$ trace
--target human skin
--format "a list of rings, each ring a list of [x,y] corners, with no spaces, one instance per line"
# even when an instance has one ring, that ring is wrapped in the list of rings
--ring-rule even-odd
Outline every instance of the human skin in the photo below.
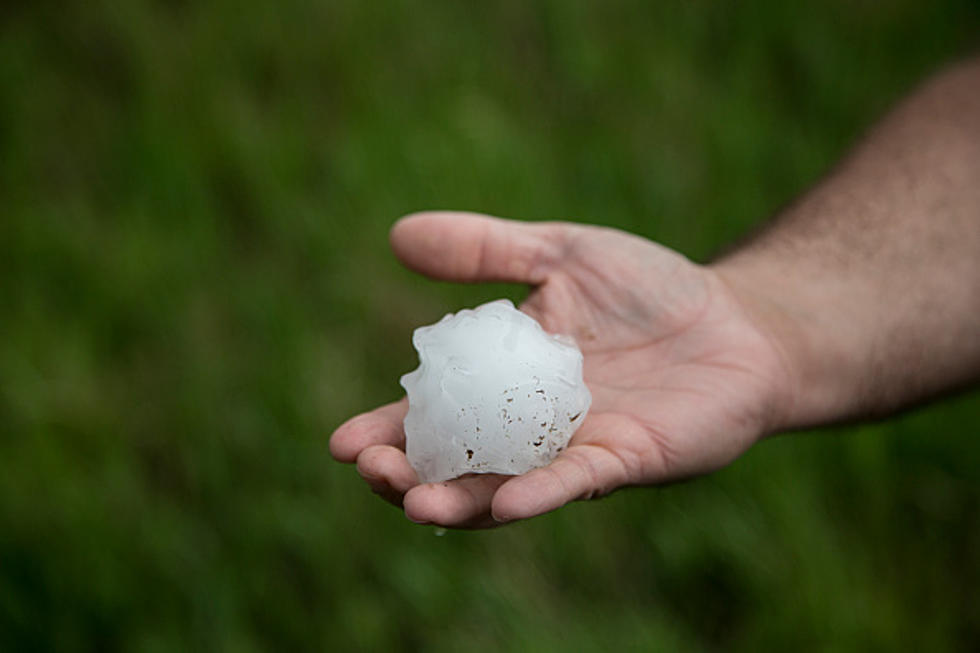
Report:
[[[566,450],[547,466],[519,476],[473,475],[442,483],[420,485],[404,454],[405,399],[350,419],[336,430],[329,444],[335,459],[354,464],[372,490],[399,506],[412,521],[459,528],[486,527],[542,514],[572,501],[600,496],[624,486],[653,485],[704,474],[725,466],[765,436],[808,426],[886,415],[980,377],[980,62],[957,65],[933,78],[893,110],[829,175],[757,235],[710,265],[701,266],[653,242],[608,228],[557,222],[526,223],[464,213],[430,212],[404,217],[390,231],[393,251],[406,266],[433,278],[465,282],[510,281],[532,286],[522,308],[550,331],[574,335],[584,354],[584,377],[593,394],[592,409]]]

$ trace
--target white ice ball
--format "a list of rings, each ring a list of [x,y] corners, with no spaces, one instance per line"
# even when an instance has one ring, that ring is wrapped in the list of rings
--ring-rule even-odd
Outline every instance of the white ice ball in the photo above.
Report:
[[[569,337],[547,334],[532,317],[516,309],[509,300],[499,300],[443,317],[438,323],[416,329],[412,340],[421,360],[418,368],[400,379],[407,393],[410,407],[404,421],[407,458],[422,482],[438,482],[469,473],[521,474],[550,462],[566,445],[590,408],[591,396],[582,378],[582,353]]]

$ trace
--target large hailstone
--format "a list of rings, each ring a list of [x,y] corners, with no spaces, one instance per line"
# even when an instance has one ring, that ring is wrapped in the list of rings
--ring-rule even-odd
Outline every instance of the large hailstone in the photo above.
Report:
[[[515,309],[510,300],[499,300],[443,317],[438,323],[416,329],[412,340],[421,360],[418,368],[400,379],[407,393],[410,407],[404,421],[407,458],[422,482],[439,482],[469,473],[521,474],[548,463],[564,448],[590,408],[591,396],[582,378],[582,354],[570,338],[547,334],[533,318]]]

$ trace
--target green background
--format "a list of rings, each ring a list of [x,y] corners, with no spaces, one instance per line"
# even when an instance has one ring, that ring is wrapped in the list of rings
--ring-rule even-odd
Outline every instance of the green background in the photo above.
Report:
[[[0,11],[0,649],[77,651],[510,650],[966,650],[980,647],[980,401],[975,391],[885,423],[776,438],[712,477],[658,490],[632,490],[492,532],[437,534],[410,522],[363,487],[353,468],[330,461],[326,438],[343,419],[399,396],[398,376],[416,365],[410,330],[453,310],[501,296],[522,297],[521,287],[433,284],[398,268],[387,248],[387,229],[399,214],[426,208],[461,208],[526,219],[567,219],[626,228],[703,261],[811,185],[886,108],[927,74],[978,45],[980,6],[975,2],[494,2],[359,1],[250,3],[217,1],[5,3]]]

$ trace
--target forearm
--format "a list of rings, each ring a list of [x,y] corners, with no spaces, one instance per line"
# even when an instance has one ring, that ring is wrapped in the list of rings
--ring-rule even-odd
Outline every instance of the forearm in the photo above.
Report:
[[[891,112],[828,177],[782,214],[758,236],[711,266],[738,296],[745,308],[779,345],[794,384],[781,426],[789,428],[886,413],[915,401],[956,387],[980,376],[980,59],[951,69],[931,80]]]

